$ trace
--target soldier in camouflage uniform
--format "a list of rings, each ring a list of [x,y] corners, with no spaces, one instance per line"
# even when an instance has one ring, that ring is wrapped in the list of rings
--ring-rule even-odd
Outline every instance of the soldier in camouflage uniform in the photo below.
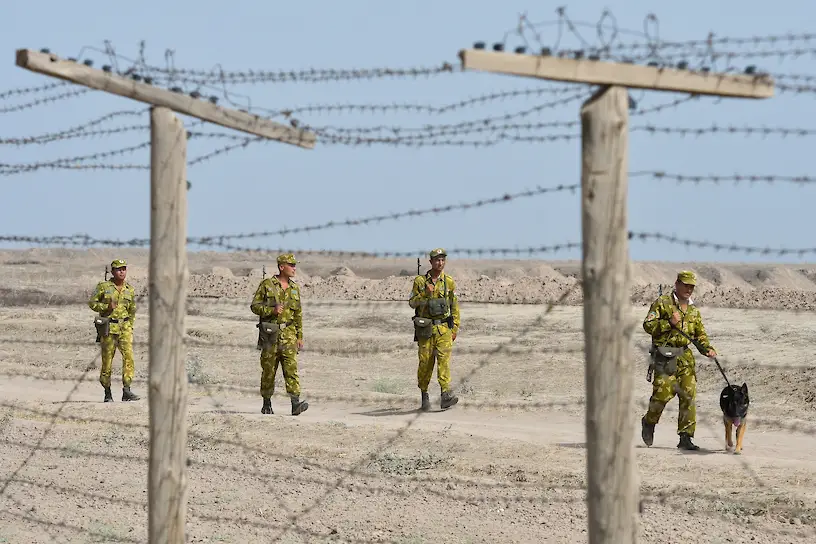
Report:
[[[118,346],[122,359],[122,378],[123,390],[122,401],[135,401],[141,399],[129,389],[134,375],[133,330],[136,314],[135,289],[126,281],[127,263],[122,258],[111,261],[112,279],[98,283],[88,303],[91,310],[106,318],[110,318],[109,334],[97,336],[101,346],[102,364],[100,374],[100,382],[104,389],[104,402],[112,402],[111,383],[112,361]]]
[[[297,365],[297,353],[303,346],[303,334],[301,296],[299,287],[292,278],[296,275],[296,260],[293,254],[284,254],[276,258],[280,274],[265,279],[259,284],[250,306],[251,311],[259,317],[259,330],[271,324],[275,332],[268,336],[259,331],[258,347],[261,351],[260,360],[261,370],[260,393],[263,399],[262,414],[273,414],[271,399],[274,391],[277,368],[280,365],[284,379],[286,390],[291,399],[291,415],[299,415],[308,409],[309,404],[299,398],[301,393]]]
[[[460,313],[454,278],[443,272],[447,256],[444,249],[438,247],[429,253],[431,268],[425,275],[415,276],[409,300],[409,306],[415,310],[415,316],[431,319],[426,338],[420,337],[418,332],[415,338],[418,344],[418,386],[421,391],[421,409],[427,412],[430,408],[428,389],[435,362],[437,366],[437,378],[441,391],[441,409],[447,409],[458,403],[458,398],[450,390],[450,361],[453,343],[457,336],[460,325]]]
[[[659,297],[653,302],[643,323],[644,330],[652,336],[653,350],[657,346],[685,347],[690,345],[689,339],[683,336],[678,329],[684,332],[698,344],[698,351],[710,359],[717,355],[710,342],[700,314],[691,297],[697,282],[695,274],[690,271],[680,271],[677,276],[673,292]],[[699,449],[692,441],[696,426],[696,382],[695,359],[691,348],[687,347],[676,359],[676,372],[671,375],[655,372],[652,394],[649,403],[648,411],[642,419],[642,439],[647,446],[652,446],[655,426],[658,423],[665,405],[677,394],[679,403],[678,426],[679,442],[677,447],[686,450],[695,450]]]

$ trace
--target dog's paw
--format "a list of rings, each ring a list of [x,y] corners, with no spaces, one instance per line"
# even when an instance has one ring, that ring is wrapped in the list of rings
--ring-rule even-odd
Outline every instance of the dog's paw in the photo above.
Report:
[[[743,450],[736,450],[732,453],[734,453],[734,455],[741,455],[742,451]]]
[[[733,452],[734,450],[734,445],[730,444],[726,444],[726,446],[725,448],[727,452]]]

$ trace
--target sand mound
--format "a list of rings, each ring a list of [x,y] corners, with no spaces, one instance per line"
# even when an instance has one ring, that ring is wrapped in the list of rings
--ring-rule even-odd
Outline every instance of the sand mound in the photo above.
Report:
[[[212,275],[225,278],[233,278],[234,274],[230,268],[218,266],[212,267]]]
[[[355,273],[349,268],[345,266],[341,266],[333,270],[330,274],[331,276],[350,277],[356,277]]]

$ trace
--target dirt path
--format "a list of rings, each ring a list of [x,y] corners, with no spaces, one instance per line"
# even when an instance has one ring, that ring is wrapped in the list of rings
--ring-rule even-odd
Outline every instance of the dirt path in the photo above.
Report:
[[[465,401],[451,409],[443,411],[436,404],[428,414],[409,408],[377,408],[368,403],[361,405],[340,402],[312,401],[310,409],[296,420],[301,425],[339,423],[352,427],[375,426],[380,430],[399,430],[409,425],[417,431],[440,432],[444,430],[466,436],[476,436],[491,440],[512,440],[537,445],[564,446],[585,446],[585,430],[583,418],[572,414],[555,412],[501,412],[469,409]],[[124,404],[117,399],[114,405],[101,403],[99,385],[85,382],[75,389],[75,384],[62,381],[43,389],[41,380],[20,377],[4,380],[0,385],[0,396],[8,403],[32,403],[59,407],[70,394],[69,404],[80,404],[100,414],[109,413],[112,409],[119,413],[124,410],[146,413],[148,409],[147,397],[136,403]],[[816,434],[793,434],[789,431],[754,430],[749,416],[745,456],[754,461],[761,460],[780,465],[802,464],[816,472]],[[194,392],[188,403],[188,413],[239,416],[250,421],[262,421],[269,418],[259,413],[259,399]],[[642,455],[665,455],[665,451],[676,451],[676,434],[673,427],[677,414],[675,401],[666,408],[660,425],[656,428],[655,445],[648,449],[641,442],[638,427],[633,430],[633,443]],[[724,450],[722,427],[698,423],[697,441],[707,453],[722,454],[736,462],[739,458]],[[275,417],[291,418],[286,399],[276,396],[274,400]],[[724,463],[721,458],[697,454],[700,463]],[[677,451],[677,455],[694,455]]]
[[[399,539],[387,532],[374,539],[367,530],[357,530],[332,495],[370,499],[374,488],[379,494],[396,492],[424,472],[432,479],[418,479],[423,494],[449,493],[455,502],[446,507],[476,530],[470,539],[457,532],[442,534],[452,542],[482,542],[503,536],[511,542],[534,542],[542,525],[547,525],[560,542],[585,542],[585,513],[579,497],[584,480],[584,423],[579,415],[554,411],[534,412],[468,409],[466,402],[450,410],[421,414],[411,408],[391,408],[326,401],[314,402],[310,410],[295,419],[288,414],[286,398],[275,397],[276,416],[262,416],[256,397],[205,393],[192,387],[189,405],[191,459],[226,469],[233,465],[251,473],[249,459],[253,451],[280,451],[282,462],[291,457],[295,463],[290,470],[276,463],[275,471],[301,472],[294,450],[304,451],[312,472],[326,470],[316,490],[301,486],[303,498],[330,502],[318,508],[320,523],[300,522],[292,533],[282,525],[266,524],[255,537],[279,530],[282,542],[333,540],[320,529],[331,519],[349,542],[431,542],[441,529],[428,520],[423,529],[404,525]],[[671,542],[683,541],[682,534],[751,542],[805,542],[814,536],[810,523],[816,491],[811,475],[816,474],[816,436],[778,431],[749,429],[744,456],[724,452],[719,426],[701,425],[696,437],[703,450],[697,454],[678,452],[673,426],[677,407],[670,405],[656,434],[655,447],[644,448],[635,427],[633,437],[646,505],[643,534]],[[15,378],[0,382],[3,403],[40,412],[35,424],[24,424],[26,411],[13,411],[13,424],[31,444],[49,426],[49,415],[59,409],[67,418],[147,424],[148,402],[102,404],[98,384],[86,381],[71,393],[74,384],[67,381],[54,382],[44,389],[42,380]],[[196,463],[191,468],[191,519],[209,519],[208,493],[238,503],[237,495],[226,490],[217,473],[196,471]],[[103,423],[95,430],[75,420],[60,421],[45,444],[84,444],[115,439],[103,434]],[[426,508],[408,498],[396,500],[398,509],[364,514],[378,527],[400,527],[398,520],[407,509],[426,516]],[[445,470],[417,468],[418,451],[435,442],[449,464]],[[229,531],[222,517],[214,525],[223,536],[214,541],[205,536],[193,542],[238,541],[249,536],[245,530]],[[686,533],[665,532],[660,520],[677,513],[682,508]],[[112,521],[99,536],[90,525],[82,529],[95,538],[128,541]],[[366,455],[377,461],[386,478],[357,471]],[[147,453],[146,428],[142,429],[138,446],[118,448],[128,456]],[[231,436],[249,451],[217,448],[214,444]],[[749,512],[761,501],[791,503],[785,508]],[[25,451],[5,456],[5,465],[16,468]],[[280,445],[298,436],[309,436],[294,448]],[[499,496],[485,496],[486,491],[505,481]],[[262,471],[248,487],[256,486],[271,474]],[[483,504],[489,510],[470,512],[467,504]],[[308,499],[291,509],[309,513]],[[203,445],[200,434],[205,428],[213,444]],[[336,490],[321,491],[333,481],[342,482]],[[48,451],[38,455],[35,465],[47,461]],[[392,440],[409,426],[404,442]],[[332,456],[353,461],[352,470]],[[39,542],[40,534],[34,530],[25,536]],[[144,475],[145,468],[130,465],[130,470]],[[519,499],[532,501],[532,509],[522,507]],[[421,448],[414,447],[416,436],[427,445]],[[513,532],[500,529],[512,519]],[[750,525],[737,530],[744,521],[747,514]],[[428,462],[443,464],[441,456]],[[82,454],[72,449],[67,458]],[[354,440],[364,436],[366,444]]]

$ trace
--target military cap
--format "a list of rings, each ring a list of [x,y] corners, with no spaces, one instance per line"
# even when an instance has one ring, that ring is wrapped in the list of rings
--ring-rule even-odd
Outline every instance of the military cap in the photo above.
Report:
[[[283,254],[278,256],[277,261],[278,264],[289,264],[293,265],[297,264],[297,262],[294,255],[290,253],[291,254]]]
[[[429,256],[432,259],[436,258],[441,256],[446,257],[447,255],[444,249],[442,248],[437,248],[430,251]]]
[[[677,280],[687,285],[696,285],[697,280],[694,272],[688,270],[684,270],[679,272],[677,276]]]
[[[114,269],[126,267],[127,265],[126,261],[123,259],[116,259],[112,261],[110,266],[112,270]]]

